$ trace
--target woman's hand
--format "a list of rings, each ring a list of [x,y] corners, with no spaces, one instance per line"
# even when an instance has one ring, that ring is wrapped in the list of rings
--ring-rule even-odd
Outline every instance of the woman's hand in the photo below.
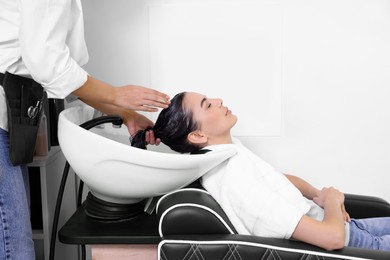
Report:
[[[326,206],[326,203],[331,202],[335,202],[335,201],[342,205],[344,204],[344,194],[342,193],[338,190],[332,187],[328,187],[330,188],[324,188],[318,193],[316,197],[313,198],[313,201],[318,205],[323,208]]]
[[[350,216],[346,210],[345,207],[344,203],[343,202],[342,208],[342,212],[344,216],[345,220],[345,222],[350,222],[351,220]]]
[[[350,222],[350,217],[345,208],[344,202],[345,198],[344,194],[338,190],[332,187],[328,188],[324,188],[319,192],[317,196],[313,198],[313,201],[318,205],[323,208],[327,200],[328,201],[335,201],[336,199],[341,206],[341,210],[344,216],[344,218],[346,222]]]

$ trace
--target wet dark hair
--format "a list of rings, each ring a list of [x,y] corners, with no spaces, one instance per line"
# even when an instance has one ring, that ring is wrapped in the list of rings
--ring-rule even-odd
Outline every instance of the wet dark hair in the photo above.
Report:
[[[146,149],[145,135],[148,130],[152,129],[154,131],[155,139],[160,138],[161,142],[168,146],[173,150],[180,153],[195,153],[201,149],[199,145],[189,142],[187,138],[188,134],[198,129],[198,124],[193,119],[193,115],[191,111],[183,106],[183,102],[186,92],[182,92],[175,95],[172,99],[169,107],[161,111],[153,128],[149,128],[145,130],[138,131],[132,140],[131,145],[139,148]]]

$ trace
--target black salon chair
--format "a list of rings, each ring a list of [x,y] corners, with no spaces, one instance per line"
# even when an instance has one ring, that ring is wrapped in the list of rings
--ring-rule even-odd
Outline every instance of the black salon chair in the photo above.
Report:
[[[184,189],[164,196],[159,200],[156,211],[159,217],[159,233],[162,239],[158,248],[159,260],[220,260],[276,259],[295,259],[299,260],[320,259],[324,260],[337,259],[390,259],[390,252],[370,250],[348,247],[334,251],[329,251],[301,242],[291,240],[266,238],[255,236],[239,235],[217,202],[204,189]],[[352,218],[360,218],[390,216],[390,204],[384,200],[376,197],[346,194],[345,205]]]

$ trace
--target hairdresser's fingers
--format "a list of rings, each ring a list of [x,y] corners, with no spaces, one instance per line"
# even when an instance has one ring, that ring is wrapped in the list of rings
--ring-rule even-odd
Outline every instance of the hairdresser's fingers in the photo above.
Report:
[[[142,102],[144,106],[163,108],[167,108],[168,107],[170,103],[169,99],[165,98],[163,98],[159,95],[157,95],[153,93],[146,94]]]
[[[126,110],[122,116],[122,118],[124,121],[124,123],[127,127],[131,136],[134,136],[139,130],[143,130],[149,127],[153,127],[153,122],[149,119],[143,115],[140,114],[132,110]]]
[[[155,112],[159,109],[156,108],[167,108],[169,105],[169,96],[156,90],[144,87],[131,85],[120,87],[115,88],[115,95],[114,102],[117,106],[125,108],[143,111],[151,112]]]
[[[148,88],[144,88],[144,98],[145,100],[149,100],[153,102],[152,104],[148,104],[146,105],[154,106],[162,108],[166,108],[169,105],[170,101],[170,97],[167,95],[163,93],[153,89]]]
[[[145,133],[145,142],[148,144],[155,145],[159,145],[161,141],[160,140],[159,138],[155,138],[154,131],[152,130],[150,130]]]
[[[146,105],[141,105],[137,107],[136,106],[135,110],[147,112],[157,112],[158,110],[158,108],[152,107],[150,107]]]
[[[146,99],[139,101],[140,104],[135,108],[136,110],[148,112],[157,112],[158,110],[158,108],[167,108],[169,105],[169,103],[164,102],[160,100],[153,100]]]
[[[150,144],[155,145],[159,145],[161,141],[159,138],[156,138],[153,130],[148,131],[150,132]]]
[[[150,140],[150,131],[146,131],[145,134],[145,143],[148,144],[149,144]]]

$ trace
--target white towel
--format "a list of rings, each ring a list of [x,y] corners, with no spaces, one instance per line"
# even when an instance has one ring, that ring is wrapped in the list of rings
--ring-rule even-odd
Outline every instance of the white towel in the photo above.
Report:
[[[234,139],[234,144],[218,145],[206,147],[210,150],[226,149],[226,146],[232,146],[237,150],[237,154],[233,156],[207,173],[202,178],[202,184],[210,193],[222,207],[239,234],[254,235],[279,238],[290,238],[303,215],[308,213],[318,220],[322,220],[323,216],[323,210],[315,204],[303,197],[299,190],[289,181],[285,175],[277,171],[270,165],[241,144],[237,139]]]

